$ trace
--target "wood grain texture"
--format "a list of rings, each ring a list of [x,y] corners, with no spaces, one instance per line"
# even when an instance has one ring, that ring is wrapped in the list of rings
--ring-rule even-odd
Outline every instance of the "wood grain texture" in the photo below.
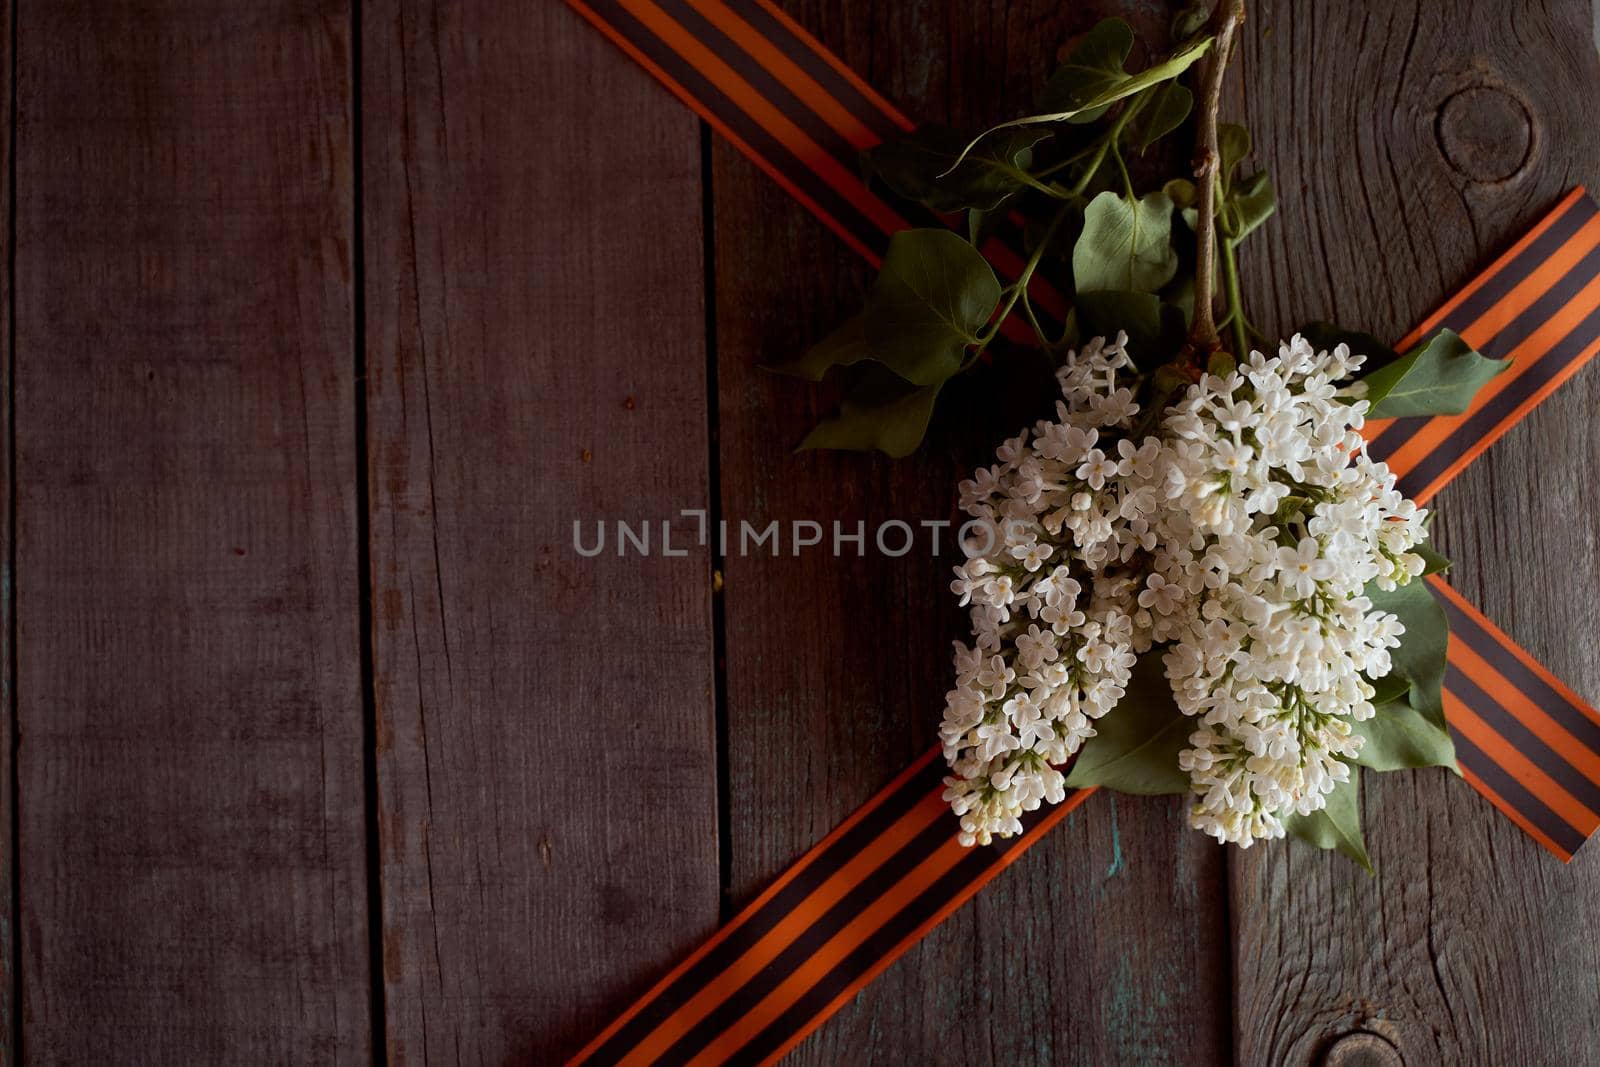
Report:
[[[391,0],[363,10],[365,191],[372,564],[385,970],[389,1062],[551,1063],[574,1051],[716,926],[719,896],[711,581],[709,552],[696,546],[682,559],[662,556],[659,522],[707,504],[709,459],[701,218],[701,139],[696,119],[562,4],[444,4]],[[573,549],[573,523],[616,522],[652,521],[652,556],[617,558],[614,527],[601,557],[581,558]]]
[[[1280,214],[1246,248],[1247,295],[1266,326],[1282,329],[1322,316],[1397,338],[1535,221],[1572,185],[1600,181],[1600,145],[1592,113],[1600,78],[1587,4],[1397,3],[1382,5],[1305,4],[1259,0],[1241,54],[1250,88],[1243,112],[1280,189]],[[1253,850],[1233,863],[1238,1058],[1242,1063],[1395,1062],[1545,1063],[1585,1061],[1600,1038],[1600,948],[1600,855],[1592,844],[1564,868],[1467,786],[1441,772],[1366,777],[1364,822],[1378,876],[1371,879],[1347,862],[1298,847]],[[1439,497],[1438,539],[1456,562],[1452,582],[1589,701],[1600,700],[1600,663],[1591,652],[1600,613],[1593,559],[1600,544],[1600,434],[1591,415],[1600,403],[1600,374],[1591,366],[1496,445]]]
[[[24,1052],[31,1063],[364,1062],[370,1047],[354,490],[349,7],[335,2],[62,3],[31,5],[20,23],[15,383],[17,500],[16,563]]]
[[[1049,382],[1005,371],[976,380],[966,398],[942,407],[927,450],[902,463],[860,454],[792,453],[794,445],[832,402],[824,391],[756,369],[792,357],[856,308],[871,274],[849,250],[733,148],[720,142],[712,149],[722,506],[730,523],[806,520],[868,529],[867,556],[834,558],[828,547],[774,557],[761,553],[726,560],[725,607],[733,902],[743,903],[933,742],[950,675],[949,647],[967,628],[947,589],[955,554],[948,535],[936,559],[925,535],[912,555],[886,559],[870,545],[879,522],[955,519],[955,485],[1048,394]],[[1224,1060],[1228,1039],[1223,857],[1209,841],[1183,830],[1177,801],[1105,797],[1091,802],[911,951],[791,1054],[794,1064],[917,1063],[1050,1064]],[[1119,5],[917,3],[868,5],[813,1],[784,7],[913,116],[977,125],[1020,111],[1053,68],[1055,47]],[[1159,31],[1160,19],[1146,16],[1140,28]]]
[[[382,0],[361,10],[363,256],[352,245],[355,166],[350,4],[59,0],[23,6],[20,29],[17,254],[14,346],[0,352],[17,481],[0,453],[0,561],[0,616],[17,624],[17,676],[0,626],[0,1059],[57,1062],[557,1062],[710,933],[724,904],[742,905],[931,742],[962,617],[945,592],[951,555],[878,556],[869,533],[882,520],[954,519],[953,486],[1029,409],[1027,375],[987,374],[940,414],[931,447],[912,462],[790,452],[832,397],[756,368],[798,352],[855,307],[870,277],[855,255],[730,146],[716,141],[704,169],[700,124],[645,74],[563,6]],[[1184,828],[1179,802],[1096,797],[795,1051],[791,1063],[1547,1063],[1581,1061],[1600,1039],[1600,858],[1559,866],[1460,781],[1432,772],[1369,777],[1364,800],[1377,878],[1294,844],[1228,855]],[[1600,79],[1589,4],[1254,2],[1242,53],[1251,89],[1233,99],[1279,184],[1281,211],[1243,253],[1253,313],[1270,330],[1320,316],[1396,337],[1579,182],[1600,186],[1600,144],[1591,113]],[[1590,701],[1600,701],[1595,555],[1600,551],[1600,370],[1589,369],[1498,444],[1440,498],[1439,540],[1458,561],[1454,583]],[[1065,38],[1117,10],[1156,40],[1168,3],[781,0],[785,9],[914,116],[978,125],[1025,106]],[[729,558],[723,600],[729,879],[719,879],[713,601],[708,550],[663,556],[658,523],[715,495],[727,520],[866,524],[866,554]],[[373,1049],[362,774],[359,441],[366,432],[378,851],[385,1048]],[[576,554],[572,520],[654,522],[650,557]],[[19,840],[10,839],[11,705],[19,715]],[[354,351],[355,263],[365,262],[365,352]],[[714,329],[707,335],[703,222],[712,224]],[[0,2],[0,85],[9,87],[9,9]],[[21,928],[11,927],[11,863],[21,872]]]

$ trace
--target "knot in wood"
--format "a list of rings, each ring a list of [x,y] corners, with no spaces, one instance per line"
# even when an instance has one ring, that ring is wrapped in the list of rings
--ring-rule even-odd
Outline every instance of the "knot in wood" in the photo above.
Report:
[[[1397,1048],[1383,1037],[1370,1032],[1362,1031],[1348,1034],[1338,1038],[1326,1048],[1322,1060],[1323,1067],[1403,1067],[1404,1059]]]
[[[1436,117],[1435,132],[1440,151],[1451,167],[1468,179],[1480,183],[1506,182],[1525,168],[1533,151],[1535,120],[1523,101],[1500,87],[1479,84],[1466,87],[1452,94],[1440,106]]]

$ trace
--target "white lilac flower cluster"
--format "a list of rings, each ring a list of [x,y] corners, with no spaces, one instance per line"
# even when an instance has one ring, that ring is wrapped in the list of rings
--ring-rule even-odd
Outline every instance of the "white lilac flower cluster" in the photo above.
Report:
[[[971,610],[973,643],[955,647],[956,686],[949,694],[940,736],[953,773],[945,791],[968,845],[1018,833],[1022,813],[1062,800],[1066,781],[1059,769],[1121,699],[1137,656],[1158,647],[1178,708],[1199,721],[1179,759],[1195,795],[1190,824],[1222,840],[1242,844],[1284,834],[1283,817],[1320,810],[1330,791],[1345,780],[1361,742],[1351,725],[1374,715],[1372,680],[1385,676],[1403,628],[1361,594],[1369,581],[1389,590],[1421,573],[1425,513],[1396,491],[1394,474],[1365,455],[1360,430],[1367,404],[1337,386],[1363,363],[1343,346],[1320,354],[1298,336],[1271,359],[1258,352],[1227,376],[1203,375],[1152,423],[1142,423],[1134,389],[1140,383],[1121,337],[1087,345],[1058,373],[1063,393],[1056,415],[1000,446],[998,461],[961,484],[961,505],[975,520],[952,589]]]

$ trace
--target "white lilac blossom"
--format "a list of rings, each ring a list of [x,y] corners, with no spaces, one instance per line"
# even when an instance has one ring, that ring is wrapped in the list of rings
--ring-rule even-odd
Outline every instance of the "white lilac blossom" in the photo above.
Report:
[[[1188,594],[1175,608],[1158,604],[1150,624],[1158,639],[1171,639],[1164,666],[1180,710],[1202,722],[1179,759],[1197,793],[1190,824],[1222,840],[1241,843],[1284,835],[1283,817],[1319,810],[1334,787],[1345,782],[1361,743],[1351,725],[1374,716],[1372,680],[1387,676],[1403,629],[1394,615],[1375,610],[1362,591],[1371,582],[1390,590],[1422,573],[1425,559],[1413,550],[1426,537],[1424,512],[1398,492],[1394,474],[1366,454],[1360,433],[1366,402],[1339,394],[1337,386],[1363,363],[1343,346],[1321,354],[1297,336],[1270,359],[1258,353],[1227,377],[1206,376],[1171,409],[1163,423],[1166,510],[1146,589],[1176,583]]]
[[[1059,374],[1063,394],[1055,419],[1001,445],[996,463],[960,485],[961,505],[979,528],[968,540],[969,560],[957,570],[951,589],[971,611],[973,644],[955,646],[956,687],[950,692],[940,738],[952,769],[945,795],[960,818],[962,843],[981,843],[1020,832],[1021,814],[1064,799],[1064,776],[1058,769],[1094,732],[1092,722],[1112,709],[1123,695],[1135,655],[1130,598],[1137,576],[1123,565],[1138,549],[1159,501],[1149,485],[1129,493],[1122,476],[1138,466],[1153,474],[1159,445],[1154,441],[1141,453],[1126,436],[1138,409],[1131,390],[1133,371],[1120,338],[1091,342]]]
[[[1057,417],[1002,445],[997,463],[961,485],[961,505],[983,527],[951,587],[972,612],[973,644],[956,646],[956,677],[940,733],[952,772],[945,795],[961,820],[961,839],[968,844],[1020,832],[1020,815],[1064,796],[1063,765],[1121,698],[1137,654],[1158,648],[1179,710],[1200,721],[1179,761],[1195,792],[1190,825],[1241,846],[1284,834],[1283,817],[1317,811],[1348,773],[1362,741],[1351,726],[1374,715],[1372,681],[1386,676],[1403,627],[1361,594],[1369,581],[1389,590],[1421,573],[1425,513],[1397,491],[1393,473],[1367,456],[1359,433],[1367,403],[1337,386],[1363,363],[1343,346],[1321,354],[1297,336],[1272,359],[1257,353],[1227,376],[1205,375],[1178,395],[1149,436],[1136,435],[1135,372],[1120,337],[1089,344],[1063,368]]]

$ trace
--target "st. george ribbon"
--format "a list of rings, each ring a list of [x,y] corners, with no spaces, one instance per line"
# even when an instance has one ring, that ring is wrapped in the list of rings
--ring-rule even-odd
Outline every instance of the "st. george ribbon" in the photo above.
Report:
[[[935,746],[790,867],[778,880],[576,1055],[573,1065],[771,1063],[782,1056],[930,930],[1091,796],[1087,789],[1024,819],[1025,833],[987,847],[963,848],[941,792],[942,760]],[[871,263],[878,264],[890,236],[914,223],[871,191],[859,175],[858,154],[914,124],[768,0],[566,0]],[[1464,414],[1368,422],[1365,432],[1372,457],[1388,462],[1405,494],[1423,503],[1600,351],[1600,206],[1576,188],[1518,242],[1400,343],[1402,351],[1439,327],[1453,330],[1489,358],[1512,360],[1511,368],[1488,382]],[[1600,824],[1600,715],[1439,578],[1428,579],[1451,625],[1444,699],[1463,777],[1541,845],[1566,862]],[[1015,277],[1023,262],[1003,241],[991,239],[981,249],[1001,275]],[[1061,312],[1060,298],[1035,282],[1031,291],[1045,311]]]

